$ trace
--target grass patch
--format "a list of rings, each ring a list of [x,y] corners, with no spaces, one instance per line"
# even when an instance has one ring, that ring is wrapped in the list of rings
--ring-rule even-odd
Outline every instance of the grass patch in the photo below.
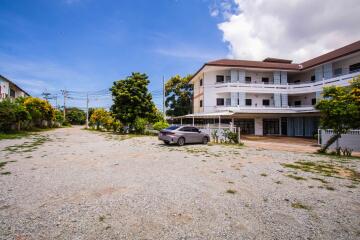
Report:
[[[319,181],[326,184],[327,183],[329,183],[327,181],[321,178],[314,177],[310,178],[317,181]]]
[[[260,175],[264,177],[269,176],[265,173],[261,173]]]
[[[225,192],[230,194],[234,194],[238,191],[231,189],[229,189]]]
[[[15,132],[13,133],[0,133],[0,140],[9,139],[19,139],[23,137],[27,136],[31,133],[27,132]]]
[[[281,181],[277,181],[274,183],[278,184],[282,184],[282,182]]]
[[[2,172],[1,175],[10,175],[12,173],[8,171],[6,172]]]
[[[294,202],[296,203],[292,203],[291,205],[293,208],[300,209],[310,210],[311,208],[310,207],[303,204],[299,202]]]
[[[343,177],[356,181],[360,181],[360,173],[355,171],[355,170],[345,167],[335,163],[322,162],[300,161],[296,161],[296,162],[289,164],[280,164],[284,167],[304,171],[302,172],[307,172],[319,174],[326,177],[330,177],[345,178]],[[314,178],[312,179],[322,181],[320,178]]]
[[[35,150],[40,146],[44,144],[45,142],[50,141],[50,140],[51,139],[46,136],[40,135],[36,135],[31,138],[31,140],[34,140],[30,142],[27,141],[21,144],[14,145],[6,147],[3,151],[5,151],[13,153],[22,153],[31,152]]]
[[[99,220],[100,222],[104,222],[105,220],[105,216],[99,216]]]
[[[288,175],[284,175],[286,176],[293,179],[298,180],[308,180],[306,178],[299,176],[298,176],[291,174],[286,174]]]
[[[333,191],[335,190],[336,189],[330,186],[325,186],[326,189],[332,191]]]

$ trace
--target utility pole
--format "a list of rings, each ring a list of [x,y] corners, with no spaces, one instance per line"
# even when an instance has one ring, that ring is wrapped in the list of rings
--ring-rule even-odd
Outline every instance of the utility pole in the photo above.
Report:
[[[63,112],[64,120],[66,117],[66,99],[68,96],[68,91],[66,90],[61,90],[61,92],[64,98],[64,103],[63,108],[64,106]]]
[[[86,129],[88,129],[89,123],[88,125],[89,121],[89,108],[88,107],[89,103],[89,99],[88,94],[87,92],[86,107]]]
[[[163,87],[163,114],[165,120],[166,118],[165,103],[165,86],[164,75],[162,79]]]
[[[48,92],[47,92],[46,88],[45,91],[41,94],[46,101],[48,101],[50,99],[50,95],[52,95]]]

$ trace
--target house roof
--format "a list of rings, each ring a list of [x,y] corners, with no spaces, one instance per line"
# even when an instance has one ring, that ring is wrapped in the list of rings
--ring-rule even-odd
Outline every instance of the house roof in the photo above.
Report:
[[[1,78],[10,83],[23,92],[28,96],[30,96],[30,94],[29,94],[21,88],[16,84],[7,78],[2,75],[0,75],[0,79]]]
[[[239,60],[231,59],[222,59],[208,62],[203,65],[193,76],[194,77],[202,70],[207,66],[232,67],[254,68],[265,69],[290,70],[296,71],[300,71],[305,70],[310,68],[338,58],[346,56],[360,51],[360,41],[355,42],[335,50],[314,58],[299,64],[295,63],[292,63],[292,60],[281,59],[277,58],[266,58],[262,61]]]

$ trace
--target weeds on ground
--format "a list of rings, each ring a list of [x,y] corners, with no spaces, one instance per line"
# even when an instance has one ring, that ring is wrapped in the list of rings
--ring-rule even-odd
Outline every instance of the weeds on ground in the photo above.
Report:
[[[306,178],[299,176],[298,176],[291,174],[286,174],[288,175],[284,175],[286,176],[293,179],[298,180],[308,180]]]
[[[299,202],[295,202],[291,204],[292,207],[297,209],[301,209],[310,210],[312,209],[310,207],[303,204]]]
[[[225,192],[230,194],[234,194],[238,191],[231,189],[229,189]]]
[[[14,145],[6,147],[3,151],[5,151],[13,153],[18,153],[31,152],[35,150],[40,146],[46,142],[51,140],[50,139],[50,138],[46,136],[40,135],[36,135],[31,138],[31,139],[35,141],[29,142],[25,142],[21,144]]]
[[[323,176],[328,177],[346,178],[355,181],[360,181],[360,173],[352,169],[344,167],[340,165],[333,163],[316,162],[306,161],[299,161],[289,164],[281,164],[283,167],[295,169],[307,172],[319,174]],[[322,181],[317,178],[313,180],[317,180]]]
[[[260,175],[264,177],[269,176],[265,173],[261,173]]]

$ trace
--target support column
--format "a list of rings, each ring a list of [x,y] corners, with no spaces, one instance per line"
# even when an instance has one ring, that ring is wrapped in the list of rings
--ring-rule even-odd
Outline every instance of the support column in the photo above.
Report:
[[[263,119],[261,118],[255,118],[255,135],[263,136],[261,135],[263,135]]]
[[[231,94],[231,105],[232,107],[236,107],[237,106],[238,94],[237,92],[233,92],[229,93]]]
[[[322,66],[318,67],[315,69],[315,80],[316,82],[324,80],[323,79],[323,73]]]
[[[274,93],[274,104],[276,108],[280,108],[281,106],[281,97],[280,93]]]
[[[280,72],[280,80],[281,84],[287,84],[288,82],[287,76],[287,72]]]
[[[234,82],[238,82],[239,78],[238,80],[238,71],[236,70],[230,70],[231,76],[231,82],[233,83]]]
[[[274,84],[280,84],[281,80],[280,79],[280,72],[279,71],[275,71],[273,72]]]
[[[281,94],[281,107],[288,107],[288,94]]]
[[[245,102],[246,94],[247,93],[241,92],[238,93],[239,101],[239,105],[240,107],[244,107],[245,106]]]
[[[221,122],[221,116],[219,114],[218,120],[219,119],[218,125],[218,129],[220,132]]]
[[[194,116],[192,119],[192,126],[194,126]]]
[[[241,70],[239,71],[238,72],[238,78],[240,83],[245,83],[245,71]]]
[[[333,74],[332,63],[326,63],[328,64],[324,64],[323,67],[323,75],[325,80],[328,79],[332,78],[333,76]]]

